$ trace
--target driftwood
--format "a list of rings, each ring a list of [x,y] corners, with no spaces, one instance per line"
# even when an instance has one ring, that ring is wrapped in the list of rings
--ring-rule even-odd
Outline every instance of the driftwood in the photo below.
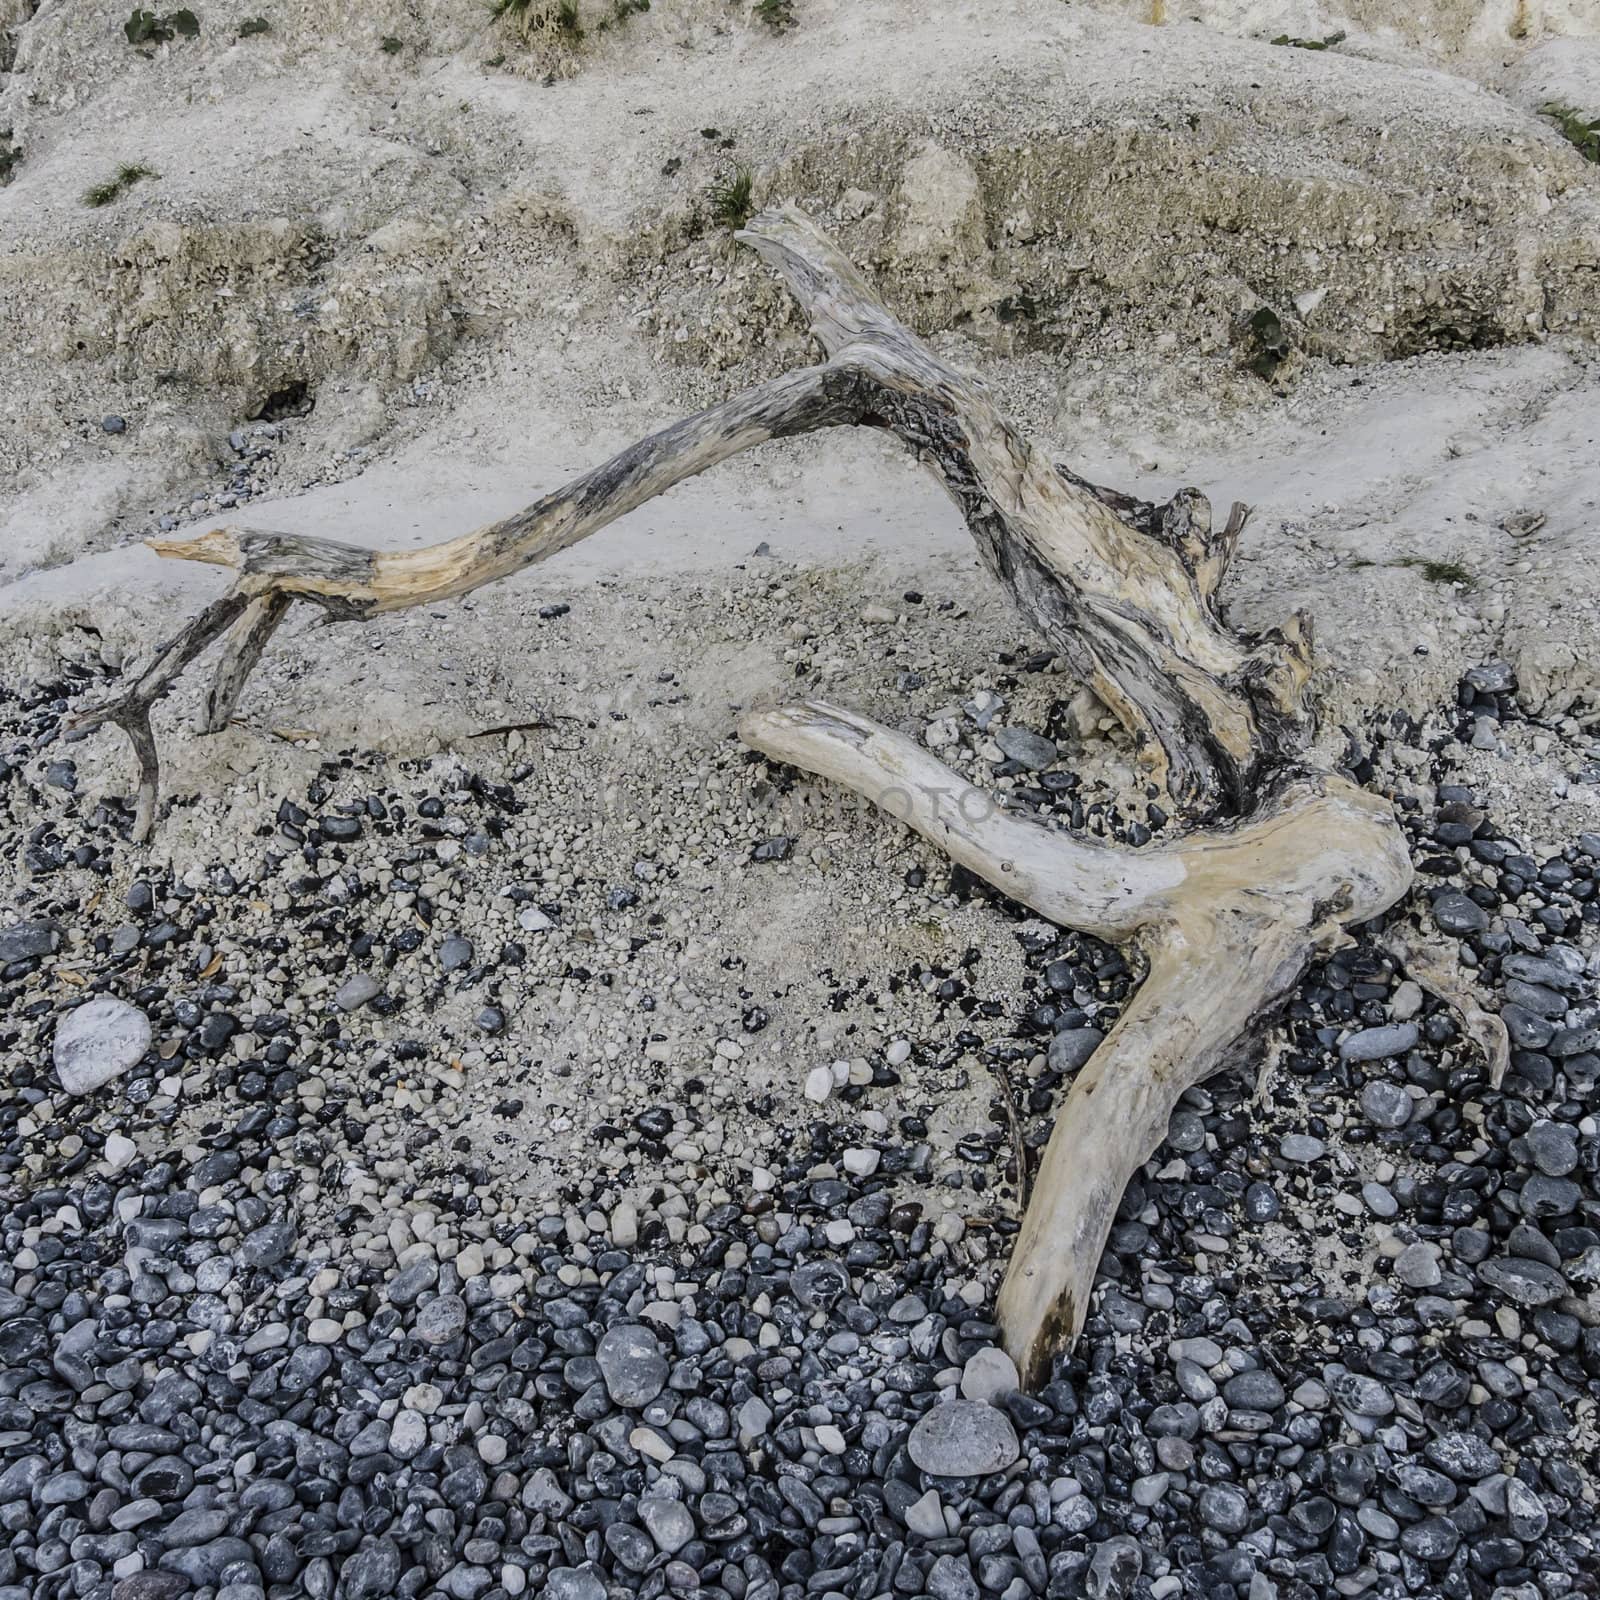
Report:
[[[1184,824],[1175,840],[1140,850],[1120,849],[1006,812],[911,740],[856,714],[816,702],[749,712],[740,735],[763,754],[848,786],[883,806],[961,864],[1051,921],[1138,949],[1149,971],[1115,1027],[1069,1089],[1044,1156],[998,1303],[1005,1341],[1029,1383],[1082,1328],[1103,1246],[1127,1181],[1161,1144],[1176,1100],[1187,1088],[1258,1047],[1263,1029],[1313,956],[1396,902],[1412,879],[1404,838],[1388,805],[1308,758],[1311,722],[1301,696],[1310,670],[1310,627],[1302,615],[1256,638],[1228,627],[1217,594],[1247,514],[1237,505],[1218,529],[1205,496],[1188,489],[1159,506],[1089,484],[1035,449],[997,410],[981,384],[944,363],[893,318],[834,244],[800,211],[764,212],[741,235],[788,284],[828,357],[823,364],[769,381],[653,435],[519,513],[448,543],[412,552],[371,552],[323,539],[231,528],[152,545],[159,554],[232,568],[233,586],[164,647],[122,695],[84,714],[80,726],[113,720],[129,731],[140,764],[139,836],[154,822],[158,768],[149,710],[208,643],[227,634],[202,726],[224,726],[273,631],[294,602],[321,608],[331,620],[363,620],[466,593],[566,548],[681,480],[768,439],[843,424],[879,427],[901,439],[943,484],[966,520],[982,560],[1029,620],[1125,725]]]

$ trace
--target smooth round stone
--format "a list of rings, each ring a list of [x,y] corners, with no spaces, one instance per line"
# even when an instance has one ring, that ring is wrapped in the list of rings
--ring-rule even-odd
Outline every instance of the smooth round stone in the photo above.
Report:
[[[995,730],[993,737],[996,743],[1008,760],[1013,760],[1032,771],[1045,770],[1057,760],[1058,750],[1053,741],[1028,729],[1010,726]]]
[[[1435,922],[1443,931],[1462,936],[1485,931],[1489,925],[1489,915],[1463,892],[1448,889],[1433,901],[1432,912]]]
[[[1167,1142],[1172,1149],[1184,1153],[1194,1153],[1204,1149],[1206,1138],[1205,1123],[1198,1113],[1180,1106],[1172,1114],[1168,1127]]]
[[[1182,1360],[1194,1362],[1198,1366],[1209,1369],[1221,1362],[1223,1353],[1222,1348],[1216,1341],[1202,1335],[1174,1340],[1169,1343],[1168,1350],[1169,1357],[1175,1362]]]
[[[1577,1136],[1574,1130],[1560,1123],[1544,1120],[1534,1124],[1524,1136],[1529,1154],[1540,1172],[1553,1177],[1565,1177],[1577,1167],[1579,1157]]]
[[[662,1392],[670,1370],[655,1335],[642,1324],[622,1324],[607,1330],[596,1346],[595,1355],[606,1390],[613,1403],[626,1409],[634,1409],[649,1404]]]
[[[1250,1500],[1238,1489],[1228,1484],[1217,1484],[1204,1489],[1195,1504],[1199,1517],[1206,1525],[1226,1534],[1238,1534],[1244,1532],[1250,1521]]]
[[[443,1392],[438,1386],[430,1382],[424,1382],[412,1386],[405,1391],[402,1397],[402,1404],[425,1417],[435,1412],[443,1402]]]
[[[1461,1537],[1458,1528],[1447,1517],[1432,1517],[1412,1525],[1401,1532],[1401,1547],[1406,1553],[1424,1561],[1434,1563],[1446,1561],[1455,1552]]]
[[[1104,1040],[1104,1036],[1099,1030],[1089,1027],[1064,1029],[1053,1036],[1047,1051],[1047,1064],[1050,1070],[1063,1073],[1075,1072],[1085,1065],[1094,1052]]]
[[[334,1003],[341,1010],[348,1012],[356,1011],[382,993],[382,985],[370,974],[358,973],[345,981],[336,992]]]
[[[954,1399],[938,1404],[920,1418],[908,1440],[908,1454],[915,1465],[932,1475],[954,1477],[983,1476],[1006,1469],[1016,1460],[1021,1450],[1012,1422],[1004,1412],[986,1403],[965,1399]]]
[[[469,965],[473,959],[474,947],[471,940],[459,935],[451,935],[445,939],[441,945],[439,955],[440,966],[444,972],[451,972]]]
[[[1253,1369],[1238,1374],[1223,1384],[1222,1395],[1230,1408],[1268,1412],[1272,1411],[1283,1404],[1285,1397],[1284,1387],[1274,1374],[1263,1369]]]
[[[607,1600],[606,1587],[599,1575],[591,1568],[554,1567],[547,1572],[543,1593],[543,1600]]]
[[[1519,1257],[1504,1257],[1484,1261],[1477,1269],[1478,1277],[1517,1306],[1536,1308],[1562,1298],[1571,1291],[1561,1272],[1543,1262]]]
[[[1402,1128],[1411,1120],[1415,1103],[1405,1086],[1381,1079],[1373,1079],[1363,1087],[1360,1103],[1363,1114],[1377,1127],[1390,1130]]]
[[[996,1347],[987,1347],[974,1353],[965,1363],[960,1384],[961,1393],[966,1399],[974,1401],[988,1401],[1020,1389],[1020,1378],[1014,1362],[1006,1352]]]
[[[417,1314],[415,1328],[416,1336],[424,1342],[433,1345],[442,1345],[461,1335],[465,1331],[468,1317],[465,1301],[458,1295],[450,1294],[436,1296],[420,1307]]]
[[[1506,1481],[1506,1513],[1510,1530],[1514,1537],[1527,1541],[1534,1541],[1544,1536],[1549,1520],[1549,1514],[1537,1492],[1514,1476]]]
[[[121,1076],[140,1061],[152,1043],[151,1023],[141,1010],[119,999],[103,994],[68,1012],[57,1024],[53,1049],[54,1066],[64,1092],[76,1096],[86,1095]]]
[[[1416,1046],[1420,1035],[1416,1023],[1404,1022],[1364,1029],[1350,1035],[1339,1044],[1339,1054],[1342,1060],[1351,1063],[1364,1063],[1403,1055]]]
[[[133,1140],[120,1133],[114,1132],[107,1135],[103,1149],[103,1160],[114,1171],[119,1171],[131,1163],[138,1156],[138,1147]]]
[[[1583,1197],[1581,1187],[1573,1179],[1552,1177],[1536,1172],[1526,1180],[1520,1195],[1520,1201],[1524,1215],[1533,1218],[1547,1218],[1565,1216],[1575,1212]]]
[[[342,1323],[329,1318],[318,1318],[311,1321],[307,1330],[307,1337],[313,1344],[335,1344],[343,1335]]]
[[[1326,1145],[1323,1140],[1307,1134],[1289,1134],[1280,1141],[1279,1151],[1283,1159],[1297,1165],[1309,1164],[1321,1159],[1326,1153]]]
[[[1395,1408],[1394,1397],[1389,1388],[1378,1380],[1367,1375],[1345,1372],[1332,1377],[1328,1386],[1336,1403],[1354,1415],[1371,1418],[1382,1418],[1391,1415]]]
[[[674,1446],[655,1429],[642,1426],[631,1430],[628,1443],[641,1454],[659,1463],[664,1463],[672,1459],[675,1453]]]
[[[422,1257],[404,1268],[391,1279],[386,1288],[387,1297],[393,1305],[404,1307],[414,1304],[419,1297],[437,1282],[439,1273],[438,1263],[430,1257]]]
[[[1272,1185],[1263,1181],[1258,1181],[1248,1185],[1243,1198],[1243,1205],[1246,1216],[1253,1222],[1261,1223],[1273,1220],[1281,1213],[1281,1200]]]
[[[1406,1247],[1395,1260],[1395,1276],[1408,1287],[1418,1289],[1435,1287],[1443,1280],[1436,1246],[1424,1241],[1418,1241]]]
[[[650,1494],[639,1501],[639,1516],[659,1549],[673,1556],[693,1539],[696,1531],[693,1516],[681,1502]]]
[[[401,1460],[408,1460],[424,1448],[428,1439],[427,1422],[423,1415],[415,1410],[407,1408],[397,1412],[390,1425],[388,1448],[391,1453]]]

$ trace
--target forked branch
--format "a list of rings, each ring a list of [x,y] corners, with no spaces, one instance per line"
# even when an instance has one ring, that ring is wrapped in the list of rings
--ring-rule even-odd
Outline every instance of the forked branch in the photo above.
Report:
[[[789,284],[828,359],[765,383],[655,433],[520,512],[457,539],[415,551],[374,551],[315,537],[222,527],[191,541],[155,541],[159,555],[226,566],[235,579],[117,698],[83,715],[80,726],[115,720],[130,733],[140,765],[139,837],[154,820],[157,766],[149,712],[194,657],[227,631],[202,727],[224,727],[271,634],[295,602],[356,622],[465,594],[559,552],[691,475],[769,439],[842,424],[880,427],[900,439],[944,486],[971,530],[979,555],[1022,612],[1118,716],[1192,831],[1152,849],[1123,852],[1010,814],[909,739],[856,715],[816,703],[749,714],[741,732],[756,749],[859,790],[1003,891],[1058,923],[1142,948],[1150,975],[1067,1096],[1045,1156],[998,1304],[1007,1345],[1030,1381],[1081,1328],[1106,1235],[1129,1177],[1159,1144],[1181,1093],[1247,1049],[1314,952],[1403,894],[1411,874],[1402,836],[1386,804],[1303,762],[1310,726],[1302,701],[1312,651],[1305,617],[1254,638],[1228,628],[1217,595],[1246,517],[1241,505],[1216,529],[1206,497],[1186,489],[1162,506],[1094,485],[1051,461],[1000,414],[982,383],[941,360],[893,317],[835,245],[800,211],[764,212],[740,236]]]

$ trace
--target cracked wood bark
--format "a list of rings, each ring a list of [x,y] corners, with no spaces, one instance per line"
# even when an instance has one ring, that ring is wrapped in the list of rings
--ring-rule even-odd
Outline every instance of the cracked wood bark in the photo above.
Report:
[[[754,748],[862,792],[998,888],[1054,921],[1139,949],[1149,972],[1119,1022],[1069,1089],[1050,1140],[998,1303],[1006,1343],[1028,1382],[1046,1377],[1051,1356],[1081,1331],[1105,1239],[1128,1179],[1158,1147],[1181,1092],[1246,1053],[1312,956],[1397,901],[1411,879],[1404,839],[1387,805],[1305,759],[1311,727],[1301,699],[1310,668],[1310,629],[1303,615],[1255,638],[1231,630],[1218,610],[1218,590],[1247,515],[1238,505],[1218,530],[1204,495],[1187,489],[1160,506],[1090,484],[1035,449],[997,409],[980,382],[948,366],[891,316],[847,259],[805,215],[790,207],[761,214],[741,235],[788,284],[828,356],[822,365],[779,377],[661,431],[515,515],[443,544],[407,552],[368,551],[329,540],[235,528],[152,545],[160,555],[231,567],[234,585],[166,646],[129,689],[79,722],[117,721],[130,732],[141,769],[140,833],[152,822],[157,771],[149,711],[199,651],[231,629],[203,723],[223,726],[273,629],[296,601],[322,608],[330,620],[361,620],[466,593],[562,550],[685,478],[768,439],[841,424],[880,427],[902,440],[943,484],[968,525],[981,558],[1029,620],[1120,718],[1189,830],[1168,844],[1125,852],[1008,813],[910,740],[846,711],[815,703],[747,714],[740,732]]]

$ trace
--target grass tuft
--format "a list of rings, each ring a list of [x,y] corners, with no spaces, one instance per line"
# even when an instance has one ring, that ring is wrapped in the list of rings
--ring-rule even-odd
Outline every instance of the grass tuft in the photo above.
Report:
[[[743,227],[753,213],[753,174],[749,167],[741,165],[712,183],[707,192],[712,216],[716,222],[733,230]]]
[[[1475,582],[1473,574],[1459,563],[1414,557],[1402,557],[1390,564],[1418,571],[1429,582],[1444,584],[1457,584],[1471,588]]]
[[[138,164],[123,164],[111,179],[91,186],[82,195],[83,204],[93,208],[103,207],[115,201],[140,181],[159,178],[160,174],[146,166]]]
[[[582,38],[584,33],[578,0],[493,0],[489,10],[495,19],[511,19],[527,37],[542,33],[574,42]],[[623,7],[618,5],[618,17],[623,16]]]

